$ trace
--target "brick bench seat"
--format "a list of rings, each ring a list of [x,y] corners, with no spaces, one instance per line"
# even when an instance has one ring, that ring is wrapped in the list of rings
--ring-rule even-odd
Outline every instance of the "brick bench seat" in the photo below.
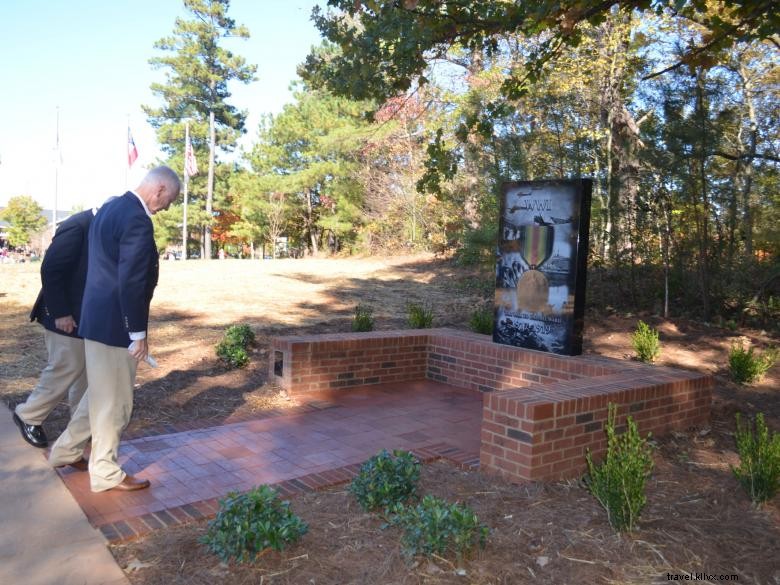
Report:
[[[493,343],[491,337],[452,329],[428,329],[279,337],[272,341],[271,379],[292,394],[322,391],[347,391],[354,386],[427,379],[484,392],[481,437],[480,468],[516,480],[536,480],[575,477],[585,469],[585,453],[588,448],[598,457],[607,445],[603,429],[609,402],[618,404],[618,425],[623,425],[628,414],[636,420],[641,433],[659,434],[705,424],[710,416],[712,377],[699,373],[592,355],[567,357]]]

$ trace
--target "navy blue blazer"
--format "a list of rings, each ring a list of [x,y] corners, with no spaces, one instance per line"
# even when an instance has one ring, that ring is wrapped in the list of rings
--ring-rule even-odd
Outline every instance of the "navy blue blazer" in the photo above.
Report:
[[[89,237],[89,258],[86,282],[78,333],[84,338],[112,346],[127,348],[131,343],[129,332],[147,331],[150,304],[158,279],[159,266],[151,219],[146,213],[140,200],[131,191],[109,200],[103,205],[92,222]]]
[[[55,319],[71,315],[77,324],[80,323],[81,308],[87,272],[88,252],[88,233],[94,214],[92,210],[87,210],[72,215],[59,226],[45,255],[41,267],[41,276],[42,288],[32,309],[30,316],[31,321],[36,320],[49,330],[64,335],[78,337],[76,330],[69,334],[55,328]]]

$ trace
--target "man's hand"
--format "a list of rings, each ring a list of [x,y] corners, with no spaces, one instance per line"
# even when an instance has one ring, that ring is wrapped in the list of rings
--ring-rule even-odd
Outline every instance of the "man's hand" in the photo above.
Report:
[[[71,315],[66,315],[68,316],[57,318],[55,320],[55,328],[69,334],[75,331],[77,327],[77,324]]]
[[[148,338],[133,341],[128,349],[131,355],[139,362],[145,360],[148,354]]]

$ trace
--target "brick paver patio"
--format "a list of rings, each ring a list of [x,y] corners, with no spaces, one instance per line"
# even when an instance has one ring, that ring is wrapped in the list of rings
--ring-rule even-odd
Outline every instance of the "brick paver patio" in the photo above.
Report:
[[[425,460],[444,455],[466,466],[477,466],[479,455],[483,397],[481,393],[429,380],[390,383],[352,389],[347,393],[320,393],[299,399],[317,406],[306,411],[203,428],[126,440],[120,447],[120,463],[125,471],[151,481],[151,488],[135,492],[90,493],[88,473],[61,470],[61,477],[93,525],[100,528],[110,541],[118,541],[162,527],[213,514],[219,498],[231,491],[244,491],[261,484],[275,484],[284,494],[316,489],[348,480],[362,462],[384,448],[413,450]]]

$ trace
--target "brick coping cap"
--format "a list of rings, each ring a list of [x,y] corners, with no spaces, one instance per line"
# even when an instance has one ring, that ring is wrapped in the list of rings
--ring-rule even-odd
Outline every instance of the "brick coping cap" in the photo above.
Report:
[[[540,401],[547,403],[557,403],[603,395],[624,391],[636,391],[659,387],[681,381],[700,380],[703,385],[709,387],[715,379],[711,375],[688,371],[662,368],[667,371],[657,371],[651,366],[646,366],[649,370],[638,376],[633,372],[625,372],[594,377],[590,377],[542,385],[534,384],[521,388],[506,390],[489,396],[498,399],[505,399],[511,402],[526,403],[534,403]]]

